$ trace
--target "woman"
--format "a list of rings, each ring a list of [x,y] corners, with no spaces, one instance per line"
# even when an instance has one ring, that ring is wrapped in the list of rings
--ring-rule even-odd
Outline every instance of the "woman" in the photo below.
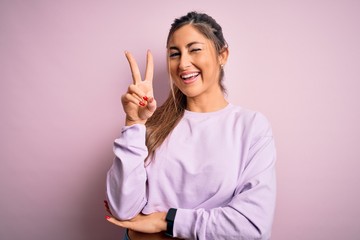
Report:
[[[125,125],[119,138],[115,140],[114,146],[115,160],[107,175],[107,198],[106,207],[111,216],[106,217],[109,222],[128,229],[127,237],[132,240],[145,239],[266,239],[270,237],[275,205],[275,148],[270,125],[263,115],[228,103],[224,96],[225,89],[222,82],[224,72],[223,68],[230,53],[220,26],[215,20],[206,14],[191,12],[173,22],[167,40],[167,61],[171,83],[171,92],[167,100],[161,107],[157,108],[152,89],[153,67],[152,55],[148,51],[145,79],[141,79],[140,72],[133,56],[126,52],[133,78],[133,83],[122,97],[122,103],[126,116]]]

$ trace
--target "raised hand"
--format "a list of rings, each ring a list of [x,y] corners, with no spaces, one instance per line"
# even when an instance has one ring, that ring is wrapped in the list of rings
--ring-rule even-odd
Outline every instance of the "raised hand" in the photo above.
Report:
[[[125,52],[126,57],[129,63],[132,74],[133,83],[129,86],[127,91],[121,98],[123,108],[126,114],[126,120],[125,124],[128,126],[138,123],[145,124],[148,118],[152,116],[152,115],[156,109],[156,101],[153,95],[153,86],[152,82],[153,80],[154,64],[152,55],[149,50],[147,53],[147,58],[145,76],[144,80],[142,80],[140,72],[138,66],[134,57],[129,52]]]

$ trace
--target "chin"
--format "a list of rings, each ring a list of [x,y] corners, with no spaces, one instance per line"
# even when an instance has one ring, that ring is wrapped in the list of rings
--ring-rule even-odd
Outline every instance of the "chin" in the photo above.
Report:
[[[186,91],[181,90],[184,95],[188,98],[193,98],[198,96],[201,94],[197,91],[189,90],[184,90]]]

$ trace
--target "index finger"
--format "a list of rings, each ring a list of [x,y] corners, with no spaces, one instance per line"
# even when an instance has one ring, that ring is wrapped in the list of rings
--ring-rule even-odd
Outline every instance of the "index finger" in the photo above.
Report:
[[[134,85],[140,82],[141,82],[141,76],[139,68],[135,59],[131,53],[126,51],[125,50],[125,55],[129,63],[132,75]]]
[[[154,67],[153,57],[149,49],[147,52],[147,59],[145,75],[145,80],[147,80],[151,82],[152,82],[153,79]]]

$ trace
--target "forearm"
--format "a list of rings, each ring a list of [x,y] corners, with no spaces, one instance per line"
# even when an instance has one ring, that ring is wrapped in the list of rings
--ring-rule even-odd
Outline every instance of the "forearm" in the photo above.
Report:
[[[142,209],[146,203],[146,173],[144,165],[144,161],[147,155],[147,149],[145,145],[145,127],[140,125],[136,125],[129,127],[124,127],[121,137],[115,140],[114,147],[115,158],[113,164],[107,174],[106,189],[107,187],[107,196],[111,212],[116,217],[123,220],[135,217]]]
[[[106,188],[107,198],[111,212],[116,218],[124,220],[133,218],[135,216],[139,213],[145,205],[147,200],[145,195],[146,189],[146,178],[145,174],[141,171],[140,167],[134,170],[131,176],[125,177],[119,172],[117,167],[120,163],[114,163],[114,164],[107,174]]]
[[[261,239],[269,239],[271,231],[270,227],[266,229],[260,229],[256,224],[252,222],[242,213],[228,207],[224,208],[219,208],[208,210],[200,209],[196,210],[188,209],[178,209],[174,227],[174,236],[177,237],[187,239],[197,239],[201,240],[210,239],[222,239],[227,240],[234,239],[238,240]]]

